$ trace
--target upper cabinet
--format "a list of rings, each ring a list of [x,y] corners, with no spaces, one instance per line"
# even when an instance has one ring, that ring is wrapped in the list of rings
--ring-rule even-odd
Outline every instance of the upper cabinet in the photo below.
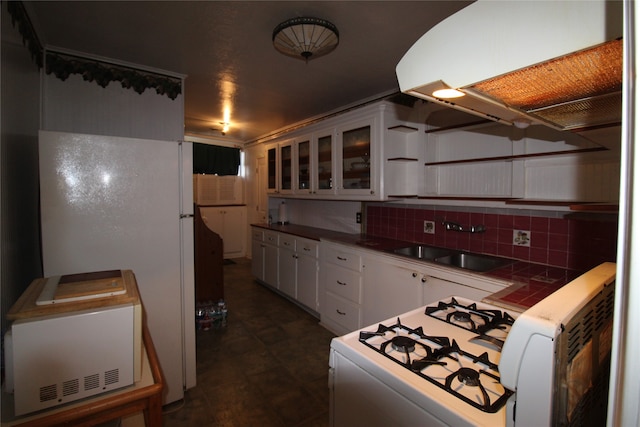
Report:
[[[380,185],[377,179],[379,175],[379,153],[382,142],[379,136],[378,122],[381,118],[374,116],[368,117],[343,124],[337,127],[336,131],[338,152],[338,179],[336,194],[349,197],[380,199],[381,197],[379,189]]]
[[[266,147],[267,171],[267,193],[273,194],[279,192],[279,165],[278,144],[271,144]]]
[[[312,184],[313,190],[319,197],[335,194],[335,175],[336,163],[335,132],[333,128],[328,128],[319,130],[314,133],[312,148],[313,152],[313,177]]]
[[[385,200],[387,196],[384,191],[384,164],[386,128],[392,126],[411,125],[414,129],[418,124],[408,124],[402,120],[410,119],[410,108],[388,102],[380,102],[333,117],[290,133],[275,143],[277,149],[273,151],[273,145],[267,146],[267,156],[269,167],[269,183],[277,182],[277,188],[268,187],[268,192],[281,196],[314,199],[359,200]],[[271,173],[272,155],[274,168]],[[426,139],[424,132],[419,135]]]

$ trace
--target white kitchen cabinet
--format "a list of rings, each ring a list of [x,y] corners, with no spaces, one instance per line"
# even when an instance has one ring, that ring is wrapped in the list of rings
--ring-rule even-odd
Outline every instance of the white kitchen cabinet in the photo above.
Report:
[[[320,305],[318,295],[319,273],[319,269],[318,250],[319,242],[307,239],[297,238],[296,242],[297,264],[296,289],[297,291],[296,298],[298,302],[316,312],[320,310]]]
[[[382,254],[376,251],[362,250],[364,269],[362,312],[362,325],[373,324],[394,316],[451,296],[460,296],[471,300],[478,301],[511,285],[511,283],[487,277],[483,275],[454,268],[435,265],[429,262],[407,259],[402,257]]]
[[[246,226],[245,218],[246,216],[246,206],[213,206],[209,207],[201,206],[200,209],[203,220],[207,227],[222,237],[223,243],[224,258],[236,258],[245,256]]]
[[[321,323],[330,330],[339,335],[355,330],[362,327],[362,316],[361,309],[363,288],[362,279],[362,259],[358,250],[345,245],[341,245],[336,243],[322,242],[321,246],[320,291],[322,297],[320,309],[321,317]]]
[[[316,313],[318,309],[317,287],[318,289],[318,242],[313,240],[291,235],[284,233],[280,233],[279,239],[279,284],[278,289],[285,294]]]
[[[279,278],[278,289],[285,294],[294,299],[296,299],[296,287],[297,265],[296,258],[297,256],[295,248],[296,238],[292,235],[281,233],[279,237],[279,256],[278,260]]]
[[[278,290],[307,308],[317,313],[319,309],[318,288],[319,269],[318,258],[318,251],[319,242],[286,233],[269,230],[262,230],[258,227],[252,227],[252,242],[253,248],[252,273],[260,281]]]
[[[267,185],[266,192],[269,194],[277,194],[279,190],[279,156],[277,144],[270,144],[265,147],[267,163]]]
[[[312,192],[319,197],[331,196],[335,194],[336,157],[335,139],[335,129],[331,127],[314,132],[312,147],[313,152],[312,163],[313,167]]]
[[[265,256],[264,233],[262,229],[256,227],[252,227],[251,232],[252,240],[251,238],[252,252],[252,266],[251,270],[254,277],[263,282],[265,278],[264,272]]]
[[[264,283],[265,283],[277,289],[279,280],[279,273],[278,269],[279,259],[279,250],[278,245],[279,237],[279,233],[272,231],[264,231]]]
[[[278,143],[279,161],[279,195],[291,195],[294,191],[294,149],[293,140]]]
[[[376,114],[369,117],[363,118],[339,125],[336,131],[337,138],[338,172],[337,195],[346,196],[357,196],[365,199],[376,198],[380,190],[378,180],[379,146],[381,142],[378,128],[380,119]]]
[[[424,151],[424,126],[412,109],[386,101],[373,104],[349,111],[285,134],[279,141],[271,141],[268,146],[269,182],[276,183],[276,188],[268,187],[268,192],[280,196],[313,199],[356,200],[386,200],[385,186],[389,184],[395,195],[407,191],[391,184],[411,181],[414,185],[422,179],[415,174],[424,170],[423,161],[411,153],[417,151]],[[387,157],[396,163],[388,181],[384,180]],[[387,155],[384,150],[388,138],[391,150]],[[406,136],[401,129],[412,129],[412,135]],[[408,166],[407,158],[411,154],[413,159]],[[388,128],[393,129],[392,133],[387,132]],[[277,149],[271,152],[275,143]]]
[[[422,284],[420,280],[421,273],[416,265],[370,253],[364,257],[364,277],[363,324],[367,325],[376,323],[421,306],[422,298]]]

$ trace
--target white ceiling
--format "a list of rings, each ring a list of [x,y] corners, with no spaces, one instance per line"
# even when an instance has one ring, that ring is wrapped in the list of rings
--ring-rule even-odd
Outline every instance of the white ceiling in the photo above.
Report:
[[[398,90],[395,65],[416,40],[437,23],[472,2],[466,1],[133,1],[42,1],[27,3],[27,9],[44,46],[63,48],[187,75],[184,91],[185,109],[185,133],[219,137],[225,101],[231,104],[231,127],[224,138],[247,142],[286,126],[363,100]],[[306,62],[282,55],[273,48],[271,38],[274,27],[287,19],[301,16],[311,16],[329,20],[337,26],[340,34],[339,47],[327,56]]]

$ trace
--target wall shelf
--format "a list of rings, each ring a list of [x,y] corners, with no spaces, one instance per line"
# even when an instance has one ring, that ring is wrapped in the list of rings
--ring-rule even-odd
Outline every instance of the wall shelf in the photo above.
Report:
[[[539,153],[535,153],[516,155],[500,156],[481,158],[454,160],[435,162],[429,162],[425,163],[425,166],[434,166],[454,164],[485,162],[510,161],[520,159],[542,157],[554,156],[570,154],[576,154],[601,151],[605,151],[608,149],[604,147],[594,147],[592,148],[588,148],[573,150],[568,150]]]
[[[388,130],[397,131],[395,132],[410,133],[417,132],[418,128],[408,126],[404,125],[396,125],[398,126],[393,126],[388,128]]]
[[[388,158],[387,161],[392,162],[416,162],[420,159],[415,158],[403,157],[396,157],[392,158]]]

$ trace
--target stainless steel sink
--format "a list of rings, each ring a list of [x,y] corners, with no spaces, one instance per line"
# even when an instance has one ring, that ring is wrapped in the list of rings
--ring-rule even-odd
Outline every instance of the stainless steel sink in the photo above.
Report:
[[[513,260],[503,258],[467,253],[455,253],[444,256],[438,257],[432,260],[438,263],[449,265],[460,268],[480,272],[484,272],[513,263]]]
[[[396,249],[393,252],[397,254],[420,259],[432,260],[436,258],[441,257],[452,254],[453,252],[447,249],[422,245],[414,245],[412,246]]]

